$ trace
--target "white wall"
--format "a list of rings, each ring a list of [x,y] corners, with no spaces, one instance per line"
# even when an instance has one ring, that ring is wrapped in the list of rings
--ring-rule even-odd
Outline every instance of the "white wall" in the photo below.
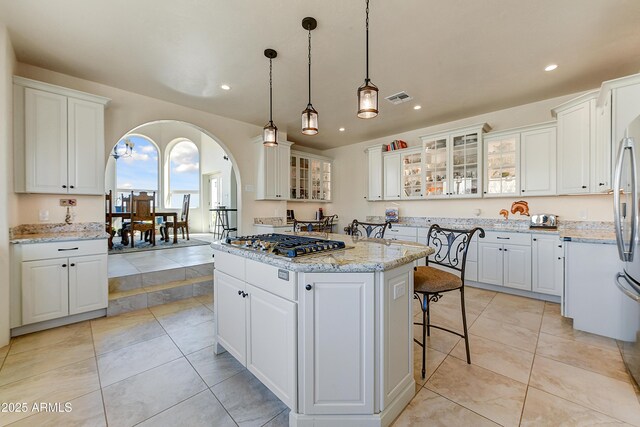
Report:
[[[16,203],[13,191],[13,152],[12,148],[13,132],[12,125],[13,121],[12,104],[13,100],[12,77],[16,62],[14,52],[5,26],[0,23],[0,124],[0,171],[0,220],[0,348],[8,344],[10,339],[9,314],[9,240],[8,235],[9,225],[16,215],[14,207]]]
[[[481,209],[481,217],[499,217],[498,212],[504,208],[509,209],[515,198],[452,200],[434,200],[386,202],[367,202],[368,166],[365,150],[368,146],[386,144],[395,139],[405,140],[409,146],[417,146],[421,144],[420,136],[485,122],[491,126],[493,132],[552,120],[550,109],[579,95],[574,94],[489,113],[457,121],[409,131],[330,150],[325,150],[322,155],[334,158],[334,199],[330,210],[340,215],[340,225],[344,226],[353,218],[363,219],[368,215],[384,215],[385,206],[398,206],[400,216],[473,217],[474,208]],[[532,213],[554,213],[566,220],[577,220],[584,216],[589,220],[613,221],[612,196],[604,195],[584,196],[525,197]]]
[[[256,185],[256,151],[250,145],[250,140],[261,134],[260,127],[130,92],[18,62],[15,74],[25,77],[107,97],[112,100],[105,114],[105,155],[122,136],[140,125],[161,120],[177,120],[193,124],[211,134],[225,149],[238,167],[242,191],[238,198],[242,216],[239,226],[250,234],[254,217],[284,215],[287,202],[255,201],[255,193],[243,191],[247,185]],[[12,226],[24,223],[38,223],[38,209],[49,209],[51,222],[63,222],[64,212],[57,206],[60,195],[17,195],[17,210],[19,214],[10,224]],[[102,197],[96,196],[77,197],[76,221],[102,221],[104,208]]]

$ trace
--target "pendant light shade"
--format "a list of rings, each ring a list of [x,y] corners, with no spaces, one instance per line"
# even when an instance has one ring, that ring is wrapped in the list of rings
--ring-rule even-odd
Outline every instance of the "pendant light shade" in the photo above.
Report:
[[[369,78],[369,0],[366,0],[366,77],[363,85],[358,88],[358,112],[357,114],[359,118],[367,119],[375,117],[378,115],[378,87],[372,83]]]
[[[272,49],[265,49],[264,54],[269,60],[269,85],[270,115],[269,122],[264,126],[263,131],[263,144],[270,147],[277,146],[277,128],[272,119],[272,60],[277,57],[277,52]]]
[[[307,17],[302,20],[302,27],[308,31],[308,93],[309,97],[307,106],[302,113],[302,133],[306,135],[316,135],[318,132],[318,113],[314,108],[311,102],[311,31],[317,27],[317,21],[311,17]]]

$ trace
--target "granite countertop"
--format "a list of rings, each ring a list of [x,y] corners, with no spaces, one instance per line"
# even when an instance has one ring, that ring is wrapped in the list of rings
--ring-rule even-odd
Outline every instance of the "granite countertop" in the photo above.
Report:
[[[294,258],[289,258],[268,253],[250,250],[233,246],[220,241],[212,243],[211,248],[225,252],[293,271],[306,272],[368,272],[389,270],[425,257],[433,253],[433,249],[418,243],[397,240],[377,239],[365,239],[339,234],[297,233],[303,236],[312,236],[345,242],[347,248],[339,250]]]
[[[436,223],[443,227],[456,228],[467,228],[480,227],[487,231],[526,233],[539,233],[557,235],[562,239],[575,242],[590,243],[615,244],[616,238],[612,222],[594,221],[560,221],[558,229],[529,228],[529,219],[511,219],[507,220],[487,218],[442,218],[420,217],[408,217],[403,222],[402,218],[398,223],[392,223],[392,227],[408,227],[427,228]],[[384,217],[367,217],[373,222],[384,222]]]
[[[68,241],[105,239],[109,237],[104,228],[104,224],[92,222],[90,223],[64,224],[26,224],[15,227],[10,230],[10,243],[15,244],[25,244],[55,242]]]

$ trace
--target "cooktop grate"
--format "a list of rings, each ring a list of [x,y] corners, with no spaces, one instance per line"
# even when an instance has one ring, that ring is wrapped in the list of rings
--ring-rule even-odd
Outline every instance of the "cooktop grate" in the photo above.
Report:
[[[272,234],[266,234],[237,237],[227,237],[226,243],[239,247],[259,251],[269,252],[290,258],[334,250],[344,249],[346,246],[344,242],[313,237],[291,235],[279,234],[274,233]]]

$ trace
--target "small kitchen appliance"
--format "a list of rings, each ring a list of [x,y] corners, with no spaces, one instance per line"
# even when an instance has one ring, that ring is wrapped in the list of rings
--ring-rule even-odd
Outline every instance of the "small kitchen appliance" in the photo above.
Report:
[[[249,236],[235,237],[227,237],[226,243],[240,248],[257,251],[263,251],[290,258],[301,256],[342,249],[346,247],[345,242],[311,237],[273,233]]]
[[[553,214],[535,214],[530,217],[530,228],[555,229],[557,229],[558,220],[558,216]]]

